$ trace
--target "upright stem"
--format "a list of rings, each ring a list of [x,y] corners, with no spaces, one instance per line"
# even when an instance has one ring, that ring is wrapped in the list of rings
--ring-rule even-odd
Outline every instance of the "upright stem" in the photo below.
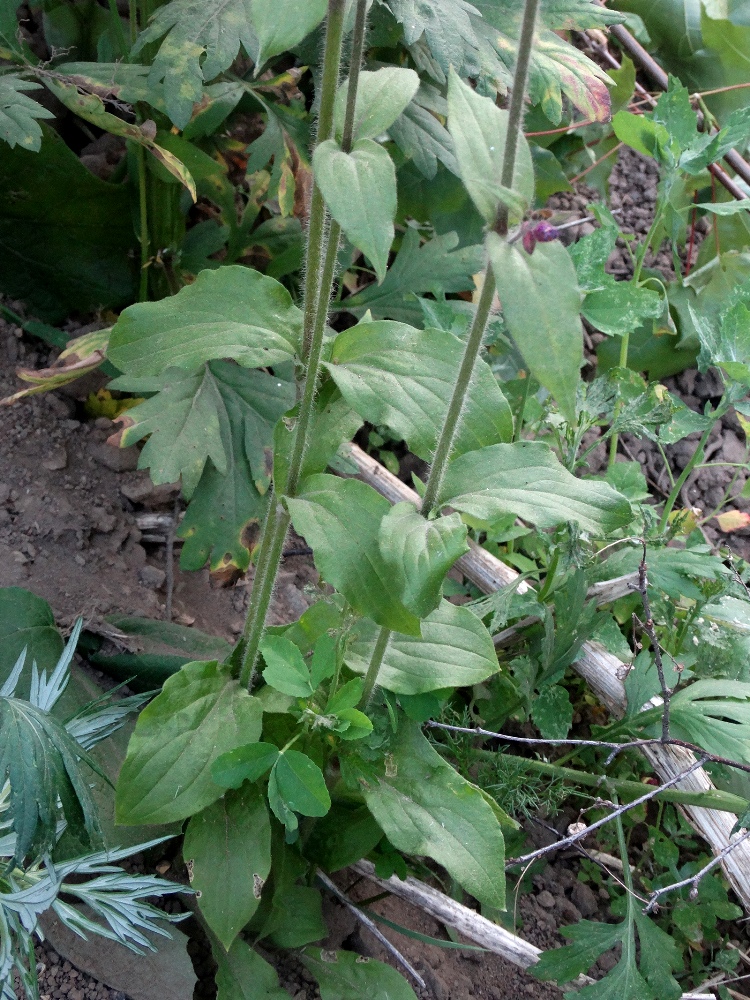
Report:
[[[526,0],[525,4],[510,102],[508,125],[502,168],[501,183],[505,188],[512,188],[518,144],[523,120],[523,111],[530,60],[533,47],[533,37],[540,0]],[[506,235],[508,226],[508,207],[501,204],[498,209],[495,229],[501,235]]]
[[[490,266],[488,265],[473,322],[465,347],[457,378],[438,440],[422,504],[422,511],[427,516],[433,511],[437,503],[442,483],[459,427],[462,413],[468,393],[474,367],[479,354],[495,291],[495,280]],[[504,187],[512,187],[517,151],[523,119],[523,106],[536,18],[540,0],[525,0],[523,19],[509,110],[509,119],[502,168],[501,182]],[[495,229],[500,235],[507,235],[508,214],[506,206],[500,205],[497,215]]]
[[[352,145],[357,92],[365,41],[367,10],[366,3],[358,1],[353,32],[349,71],[349,78],[344,125],[341,144],[343,152],[350,152]]]
[[[363,708],[367,708],[371,699],[375,686],[378,674],[384,658],[387,649],[391,634],[390,630],[383,627],[379,632],[367,672],[365,678],[360,704]]]
[[[138,144],[135,149],[135,153],[137,160],[139,196],[139,220],[140,264],[139,301],[145,301],[148,297],[148,271],[150,263],[150,242],[148,226],[147,185],[145,151],[142,145]]]
[[[313,183],[307,237],[305,268],[304,318],[303,329],[302,361],[308,363],[321,288],[322,261],[326,248],[325,220],[326,212],[324,200],[318,185]],[[345,8],[345,0],[329,0],[318,123],[317,142],[324,142],[333,136],[333,115],[340,70]]]
[[[426,517],[432,512],[436,505],[455,439],[459,428],[462,411],[466,400],[475,363],[480,350],[495,291],[495,280],[489,265],[484,276],[484,282],[452,394],[437,444],[422,504],[422,510]]]
[[[714,415],[715,419],[708,425],[703,434],[694,453],[675,482],[671,492],[666,502],[660,523],[659,530],[663,532],[666,528],[672,511],[683,485],[693,470],[703,452],[704,447],[716,421],[718,411],[714,411]]]
[[[336,222],[331,223],[327,243],[325,239],[325,206],[317,185],[313,193],[306,274],[303,354],[306,370],[293,439],[285,493],[293,497],[298,489],[315,412],[315,403],[329,302],[334,278],[340,228]],[[244,646],[240,676],[241,683],[252,688],[261,641],[290,519],[276,495],[272,494],[259,554],[243,637]],[[319,137],[329,138],[333,129],[333,108],[340,66],[345,0],[329,0],[319,124]],[[315,223],[318,240],[313,248],[313,218],[316,201],[320,209]],[[356,88],[357,71],[353,82],[350,75],[349,89]],[[358,0],[358,9],[366,7],[366,0]],[[360,35],[364,35],[364,19],[362,19]],[[350,104],[353,116],[354,98]]]

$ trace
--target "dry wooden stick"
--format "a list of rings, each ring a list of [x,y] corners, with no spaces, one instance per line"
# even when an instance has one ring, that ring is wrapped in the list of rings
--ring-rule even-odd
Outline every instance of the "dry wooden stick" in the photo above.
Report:
[[[466,938],[522,968],[528,969],[539,961],[543,951],[463,905],[436,889],[410,876],[403,880],[394,875],[387,880],[377,877],[373,863],[363,859],[352,866],[353,870],[367,878],[383,889],[407,901],[439,922],[452,927]],[[683,993],[681,1000],[713,1000],[712,993]],[[581,975],[569,985],[580,989],[594,981],[586,975]]]
[[[730,853],[723,855],[730,842],[731,832],[737,820],[733,814],[705,808],[682,805],[681,809],[693,828],[710,846],[715,855],[722,855],[722,868],[744,908],[750,913],[750,841],[739,842]],[[590,641],[583,645],[581,657],[571,666],[587,683],[613,716],[620,718],[626,713],[627,701],[623,682],[627,666],[598,642]],[[454,565],[483,592],[490,593],[514,582],[519,574],[483,549],[470,541],[471,550]],[[346,454],[356,466],[360,477],[393,503],[408,500],[419,507],[419,496],[353,443]],[[653,745],[642,750],[655,770],[665,782],[691,769],[697,761],[693,753],[680,747]],[[705,791],[715,788],[704,768],[698,768],[682,778],[677,787],[692,791]],[[523,582],[519,585],[519,593],[527,590],[529,585]]]

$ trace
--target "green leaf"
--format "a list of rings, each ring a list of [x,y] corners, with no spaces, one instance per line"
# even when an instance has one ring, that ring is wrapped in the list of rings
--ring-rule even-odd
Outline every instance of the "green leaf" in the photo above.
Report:
[[[254,782],[263,776],[274,765],[279,753],[278,748],[271,743],[257,742],[242,746],[222,754],[214,762],[211,769],[212,779],[223,788],[237,789],[246,781]]]
[[[525,441],[512,444],[500,444],[461,456],[449,464],[440,496],[440,506],[450,506],[490,524],[509,512],[540,527],[549,527],[568,521],[576,522],[582,529],[598,537],[631,523],[632,512],[627,500],[605,483],[583,481],[575,478],[562,466],[546,443]]]
[[[493,811],[478,788],[465,780],[434,750],[416,723],[401,718],[397,734],[388,747],[388,756],[375,781],[360,779],[361,789],[368,807],[393,846],[398,850],[411,855],[426,855],[445,867],[464,889],[485,905],[505,908],[504,842],[501,828]]]
[[[316,888],[302,885],[281,885],[274,894],[271,914],[261,933],[263,937],[270,936],[274,944],[282,948],[299,948],[312,942],[324,939],[330,933],[323,918],[321,894]]]
[[[152,63],[149,78],[153,87],[162,83],[167,113],[178,128],[184,129],[193,114],[193,106],[201,101],[204,81],[208,83],[231,65],[238,53],[241,43],[251,56],[257,51],[257,39],[252,22],[251,5],[244,0],[173,0],[157,10],[146,29],[141,32],[133,49],[133,55],[137,55],[147,45],[165,36]]]
[[[199,893],[200,912],[227,952],[239,933],[258,908],[262,889],[271,867],[271,830],[267,807],[259,788],[247,785],[237,791],[228,791],[223,797],[192,817],[185,833],[183,854],[191,874],[191,887]]]
[[[314,175],[333,218],[338,222],[348,239],[369,258],[375,269],[380,284],[385,277],[389,253],[394,236],[393,220],[396,212],[396,176],[393,162],[385,149],[370,139],[361,139],[355,143],[350,153],[343,152],[333,139],[318,144],[313,156]]]
[[[447,101],[437,89],[423,82],[415,97],[389,129],[389,136],[425,177],[430,180],[435,178],[439,161],[452,173],[458,176],[458,165],[451,136],[442,123],[447,114]]]
[[[623,924],[610,924],[594,922],[584,919],[573,926],[563,928],[563,934],[574,943],[559,948],[545,951],[540,955],[539,962],[532,968],[532,975],[543,980],[555,980],[560,983],[570,982],[579,975],[588,971],[601,954],[613,947],[622,940],[624,929]]]
[[[21,587],[0,588],[0,686],[6,681],[22,651],[26,648],[26,661],[29,666],[36,661],[39,670],[52,670],[63,651],[64,643],[56,627],[53,613],[48,602]]]
[[[546,26],[556,30],[582,30],[593,27],[602,27],[612,24],[622,23],[626,20],[624,15],[616,11],[607,10],[599,6],[596,0],[542,0],[541,11],[541,16]]]
[[[279,753],[271,772],[268,787],[268,797],[271,808],[278,820],[286,825],[288,830],[296,830],[298,823],[295,813],[315,817],[324,816],[330,808],[331,801],[322,771],[308,756],[296,750],[286,750]]]
[[[314,689],[318,688],[321,683],[335,674],[337,649],[338,643],[336,637],[326,633],[315,642],[310,667],[311,681]]]
[[[481,246],[458,247],[459,240],[455,231],[439,235],[421,245],[418,230],[408,227],[400,248],[381,285],[373,283],[357,294],[344,300],[336,309],[360,316],[369,310],[375,319],[385,318],[419,324],[424,316],[415,296],[431,292],[443,294],[468,290],[474,288],[472,276],[483,268],[484,250]]]
[[[566,739],[571,727],[573,718],[573,708],[567,690],[563,687],[557,684],[545,688],[533,701],[532,710],[532,718],[544,739]]]
[[[361,1000],[366,997],[370,1000],[417,1000],[414,992],[404,978],[392,967],[382,962],[349,951],[333,951],[316,948],[307,948],[301,957],[303,963],[319,983],[321,1000]]]
[[[393,583],[402,603],[420,618],[424,618],[434,610],[440,602],[443,579],[455,561],[469,550],[466,527],[458,514],[427,521],[412,503],[405,502],[394,505],[380,524],[379,543],[381,554],[392,575]]]
[[[236,940],[228,952],[222,948],[214,947],[213,954],[218,967],[216,975],[217,1000],[289,1000],[289,993],[280,987],[275,969],[242,940]]]
[[[55,118],[54,113],[21,92],[41,89],[40,84],[9,74],[5,74],[0,77],[0,138],[13,148],[17,145],[31,151],[39,151],[42,143],[42,131],[36,120]]]
[[[104,101],[98,94],[80,91],[77,83],[50,78],[45,81],[48,88],[63,104],[80,117],[103,130],[144,147],[154,156],[164,169],[187,188],[193,201],[198,199],[194,180],[188,168],[177,156],[154,141],[151,135],[138,124],[128,122],[119,117],[108,112]]]
[[[359,74],[354,117],[354,140],[375,139],[387,131],[409,104],[419,88],[419,77],[413,70],[394,66],[384,66],[375,71],[363,71]],[[348,86],[348,80],[337,91],[335,106],[335,120],[336,138],[340,140],[343,132]]]
[[[417,0],[387,0],[387,4],[397,21],[402,24],[406,45],[412,45],[420,41],[423,35],[431,54],[440,68],[447,74],[451,65],[460,72],[467,60],[474,62],[479,44],[469,15],[476,12],[476,7],[465,0],[432,0],[428,3]]]
[[[273,279],[243,266],[225,266],[215,271],[203,270],[193,284],[183,287],[177,295],[158,302],[136,304],[123,311],[112,330],[107,358],[121,371],[132,376],[156,376],[174,366],[195,371],[202,363],[218,358],[232,358],[245,367],[263,367],[288,360],[294,356],[300,335],[301,315],[284,286]]]
[[[127,446],[150,434],[139,458],[139,468],[148,468],[155,483],[171,483],[182,477],[183,493],[191,502],[178,531],[185,540],[180,563],[185,569],[200,569],[209,558],[214,571],[234,566],[245,570],[249,564],[249,528],[261,519],[265,505],[264,495],[270,482],[270,456],[276,422],[294,404],[295,392],[293,383],[265,372],[243,369],[230,362],[215,360],[189,374],[174,368],[157,377],[139,379],[124,375],[110,385],[133,392],[156,392],[150,399],[124,413],[119,420],[124,426],[120,443]]]
[[[325,817],[317,821],[306,844],[306,855],[327,872],[331,873],[352,865],[357,861],[366,856],[374,849],[384,835],[365,805],[353,806],[349,804],[334,802],[330,811]]]
[[[302,6],[295,0],[251,0],[251,20],[258,42],[257,53],[254,49],[250,53],[256,64],[256,73],[270,59],[295,47],[318,26],[325,16],[327,7],[326,0],[307,0]]]
[[[305,662],[299,649],[295,644],[285,637],[271,635],[264,638],[260,647],[260,651],[266,663],[266,667],[263,671],[263,676],[266,683],[285,694],[300,698],[308,698],[315,690],[311,682],[310,670]]]
[[[660,158],[660,149],[669,143],[669,132],[665,126],[653,121],[648,115],[636,115],[625,110],[621,110],[615,114],[612,120],[612,127],[619,140],[643,155],[654,158]]]
[[[102,309],[118,309],[135,299],[137,288],[133,263],[138,250],[130,212],[130,192],[126,185],[108,183],[93,175],[52,129],[42,126],[44,137],[40,156],[24,148],[5,149],[0,160],[0,189],[9,193],[0,206],[0,247],[4,262],[0,272],[0,292],[24,301],[33,314],[50,322],[62,321],[73,313],[88,313]]]
[[[531,256],[515,245],[510,245],[494,233],[489,233],[487,245],[506,324],[531,373],[555,398],[562,412],[569,421],[574,420],[576,395],[583,358],[583,332],[580,319],[581,298],[572,261],[565,247],[557,241],[537,245]]]
[[[425,460],[430,459],[446,413],[464,345],[450,333],[434,330],[421,331],[394,321],[362,322],[338,335],[333,345],[330,362],[326,366],[346,400],[365,419],[374,424],[386,426],[406,441],[413,452]],[[478,359],[454,447],[454,455],[511,439],[513,426],[511,410],[490,368],[482,359]]]
[[[631,281],[618,281],[608,274],[605,288],[587,294],[581,308],[582,314],[593,327],[609,335],[621,335],[629,333],[642,324],[646,318],[657,319],[663,313],[664,301],[660,293],[655,290],[636,284]]]
[[[323,577],[343,595],[357,612],[370,617],[383,627],[413,635],[419,635],[419,619],[403,606],[391,586],[390,572],[381,555],[378,543],[380,522],[390,509],[388,501],[369,486],[357,480],[343,480],[327,474],[318,474],[303,481],[301,495],[286,500],[295,530],[302,535],[313,549],[316,566]]]
[[[750,385],[750,310],[744,302],[739,301],[723,312],[717,320],[689,304],[689,309],[701,343],[701,350],[698,361],[700,369],[704,372],[711,364],[721,368],[733,379],[745,385]]]
[[[423,620],[421,638],[395,634],[391,636],[378,677],[379,686],[399,694],[413,695],[448,687],[462,687],[481,682],[500,670],[490,635],[480,620],[468,609],[443,600],[434,611]],[[346,649],[346,663],[354,672],[366,674],[379,629],[371,622],[362,620],[353,629],[354,640]]]
[[[495,220],[500,203],[509,206],[512,221],[519,221],[534,195],[534,178],[531,154],[525,138],[519,137],[512,184],[510,193],[500,185],[508,124],[508,112],[498,108],[490,98],[480,95],[451,71],[448,89],[448,128],[453,140],[461,178],[472,200],[485,221],[492,224]]]
[[[119,777],[117,795],[117,822],[127,825],[164,823],[186,818],[208,806],[222,795],[223,789],[211,779],[211,765],[221,754],[260,738],[262,707],[231,675],[230,668],[214,661],[189,663],[166,681],[161,693],[141,712]]]
[[[26,701],[11,697],[0,697],[0,787],[8,781],[10,786],[10,821],[16,838],[14,854],[10,862],[11,870],[29,853],[36,857],[50,853],[57,841],[58,797],[61,801],[65,818],[75,834],[93,847],[103,847],[103,836],[98,822],[96,806],[86,779],[80,772],[80,761],[97,771],[97,765],[77,741],[47,712]]]
[[[695,207],[719,216],[727,216],[750,210],[750,198],[725,202],[709,203],[697,203]]]
[[[720,680],[699,680],[679,690],[673,695],[670,708],[670,726],[675,735],[698,745],[711,753],[750,763],[750,684],[738,681]]]

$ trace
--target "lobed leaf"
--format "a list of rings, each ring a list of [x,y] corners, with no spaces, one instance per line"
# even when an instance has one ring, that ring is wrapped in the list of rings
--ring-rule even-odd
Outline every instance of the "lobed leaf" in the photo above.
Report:
[[[301,313],[293,304],[289,292],[277,281],[249,268],[238,266],[226,266],[216,270],[203,270],[193,284],[183,287],[177,295],[157,302],[134,304],[122,312],[110,335],[108,359],[121,371],[131,376],[159,376],[172,366],[194,371],[204,362],[220,358],[232,358],[245,367],[265,367],[293,358],[300,339]]]
[[[40,84],[14,75],[6,74],[0,76],[0,138],[13,148],[17,145],[21,147],[35,152],[41,150],[42,130],[37,123],[37,119],[50,119],[55,117],[54,113],[27,96],[22,92],[41,89]]]

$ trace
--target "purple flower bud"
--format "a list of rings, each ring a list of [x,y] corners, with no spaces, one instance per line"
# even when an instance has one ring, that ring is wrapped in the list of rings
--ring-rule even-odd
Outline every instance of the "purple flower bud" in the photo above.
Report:
[[[522,243],[527,253],[531,256],[538,241],[544,243],[552,241],[559,237],[559,230],[549,222],[542,220],[524,229],[522,236]]]

